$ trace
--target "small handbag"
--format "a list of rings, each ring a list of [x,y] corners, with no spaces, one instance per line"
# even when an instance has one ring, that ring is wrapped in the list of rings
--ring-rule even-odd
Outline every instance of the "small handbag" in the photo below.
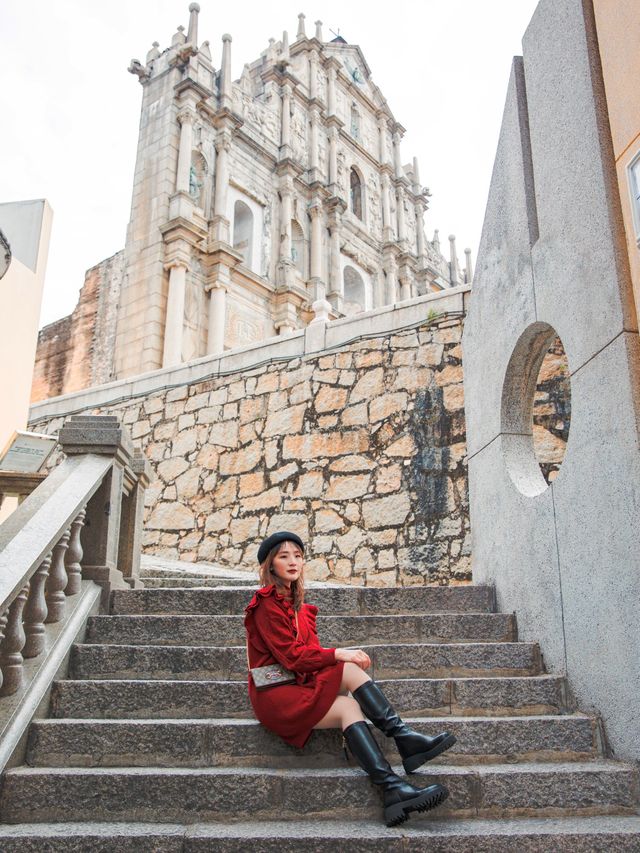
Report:
[[[296,674],[279,664],[271,664],[259,667],[251,668],[249,663],[248,644],[247,640],[246,653],[247,651],[247,663],[248,669],[257,690],[261,690],[280,685],[295,683],[296,679]],[[299,635],[298,615],[296,611],[296,637],[300,636]]]

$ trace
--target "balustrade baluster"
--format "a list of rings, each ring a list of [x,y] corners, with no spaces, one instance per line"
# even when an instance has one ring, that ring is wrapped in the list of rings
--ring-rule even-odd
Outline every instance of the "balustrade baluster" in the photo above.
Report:
[[[69,545],[65,559],[65,563],[68,580],[65,592],[66,596],[74,595],[81,591],[81,586],[82,572],[81,563],[83,552],[80,536],[82,528],[85,522],[86,509],[83,509],[72,523],[71,528]]]
[[[2,646],[2,641],[4,640],[6,627],[8,620],[8,609],[0,617],[0,649]],[[3,684],[3,677],[2,670],[0,667],[0,689]]]
[[[50,569],[52,556],[51,551],[45,558],[31,580],[29,594],[23,615],[24,628],[26,640],[22,654],[24,658],[36,658],[45,648],[45,620],[48,614],[48,609],[45,594],[45,585]]]
[[[0,667],[3,677],[3,683],[0,689],[0,695],[4,696],[13,694],[19,690],[22,685],[23,677],[23,660],[22,651],[26,639],[22,621],[24,607],[28,596],[29,583],[20,592],[9,608],[8,619],[3,640],[0,646]]]
[[[59,621],[64,617],[66,598],[64,591],[68,581],[64,561],[69,539],[69,531],[66,531],[53,549],[52,566],[46,584],[46,601],[48,608],[48,614],[45,620],[46,623],[54,623]]]

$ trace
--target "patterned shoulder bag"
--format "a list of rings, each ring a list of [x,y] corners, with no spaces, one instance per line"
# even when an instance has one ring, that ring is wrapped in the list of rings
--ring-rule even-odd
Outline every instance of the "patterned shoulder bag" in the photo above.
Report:
[[[248,639],[246,645],[247,665],[248,669],[257,690],[261,690],[280,685],[295,683],[296,679],[296,674],[279,664],[271,664],[259,667],[251,668],[249,662]],[[296,639],[299,639],[299,631],[298,614],[296,610],[295,618],[296,624]]]

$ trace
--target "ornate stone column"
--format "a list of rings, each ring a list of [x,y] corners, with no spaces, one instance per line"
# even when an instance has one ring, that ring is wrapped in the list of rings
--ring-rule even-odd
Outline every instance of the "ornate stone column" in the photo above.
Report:
[[[395,258],[392,254],[388,254],[384,260],[384,266],[387,277],[387,304],[393,304],[398,301],[397,286],[397,263]]]
[[[311,217],[311,247],[310,270],[311,297],[315,300],[324,300],[325,296],[325,284],[322,278],[322,230],[323,222],[322,207],[320,202],[316,200],[312,205],[309,210]]]
[[[389,242],[393,240],[393,229],[391,223],[390,190],[390,184],[389,177],[386,171],[381,176],[382,205],[383,213],[383,242]]]
[[[396,204],[397,226],[397,236],[398,242],[404,244],[406,241],[406,227],[404,205],[404,192],[402,186],[396,186]]]
[[[337,181],[337,152],[338,132],[337,127],[333,126],[330,128],[329,141],[329,170],[328,181],[331,192],[333,196],[338,194]]]
[[[294,263],[292,259],[292,234],[291,229],[292,207],[292,196],[293,190],[290,179],[285,179],[280,188],[280,237],[279,258],[277,268],[277,284],[279,288],[290,289],[294,281]]]
[[[291,108],[291,84],[287,80],[283,85],[281,91],[281,133],[280,156],[282,160],[290,155],[290,130]]]
[[[387,138],[387,118],[383,115],[378,116],[379,146],[379,156],[380,162],[383,166],[388,163]]]
[[[229,167],[228,163],[231,140],[231,132],[225,129],[220,129],[215,139],[216,157],[215,184],[213,220],[215,231],[215,238],[220,241],[228,243],[230,238],[229,231],[229,221],[227,215],[227,200],[229,177]]]
[[[218,280],[214,284],[207,287],[209,294],[208,330],[207,345],[207,353],[212,355],[224,352],[224,338],[226,318],[226,287]]]
[[[184,321],[184,312],[186,281],[186,274],[188,270],[188,265],[186,261],[181,259],[175,259],[164,266],[169,270],[169,286],[165,319],[165,328],[163,358],[162,367],[169,367],[182,363],[182,348]]]
[[[403,176],[400,147],[400,133],[396,130],[393,134],[393,153],[394,173],[396,179],[401,179]]]
[[[318,95],[317,90],[318,64],[318,57],[316,51],[312,50],[310,53],[309,62],[309,96],[311,100],[316,99]]]
[[[189,189],[191,158],[193,143],[193,125],[195,118],[195,112],[191,106],[184,106],[179,112],[177,116],[181,126],[176,183],[176,192],[180,192],[189,193]]]
[[[332,211],[329,225],[330,229],[330,287],[327,297],[333,308],[338,313],[343,313],[343,286],[340,257],[340,238],[341,216],[340,210],[337,205]]]
[[[327,84],[327,115],[332,116],[336,115],[336,70],[335,65],[332,63],[328,65],[327,73],[328,77]]]
[[[317,107],[312,106],[310,117],[310,135],[309,158],[309,169],[312,175],[310,176],[312,180],[317,179],[315,173],[318,168],[319,162],[319,116]]]

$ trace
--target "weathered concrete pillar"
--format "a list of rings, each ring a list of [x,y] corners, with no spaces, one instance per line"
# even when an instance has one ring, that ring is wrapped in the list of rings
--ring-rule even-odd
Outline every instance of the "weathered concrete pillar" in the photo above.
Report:
[[[334,209],[331,216],[330,225],[330,262],[329,291],[327,294],[327,298],[336,312],[343,313],[343,285],[341,268],[340,249],[340,239],[341,219],[339,209]]]
[[[315,50],[311,50],[309,58],[309,96],[312,100],[318,97],[317,85],[318,69],[318,56]]]
[[[316,202],[311,206],[309,210],[311,217],[311,246],[310,269],[310,282],[311,290],[310,297],[314,300],[325,300],[325,284],[322,277],[322,244],[323,218],[322,207],[320,203]]]
[[[180,364],[182,360],[182,345],[184,322],[184,312],[186,285],[186,275],[188,268],[186,261],[175,259],[165,266],[169,271],[169,287],[166,311],[163,359],[163,367],[167,367]]]
[[[283,187],[280,192],[281,199],[280,212],[280,260],[286,259],[291,260],[291,229],[292,207],[292,190],[288,187]]]
[[[328,182],[334,193],[335,194],[337,190],[337,148],[338,134],[336,126],[332,126],[330,130],[329,139],[329,171]]]

